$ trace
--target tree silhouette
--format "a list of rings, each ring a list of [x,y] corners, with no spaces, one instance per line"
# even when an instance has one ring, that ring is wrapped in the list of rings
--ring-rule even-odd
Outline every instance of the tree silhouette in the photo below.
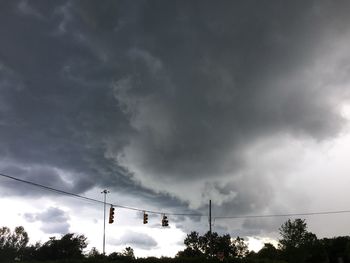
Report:
[[[184,242],[186,246],[185,250],[181,251],[177,254],[177,257],[204,257],[209,258],[216,255],[220,252],[224,254],[225,257],[243,257],[247,254],[248,250],[242,238],[237,237],[234,241],[229,234],[226,234],[221,236],[215,232],[212,233],[208,232],[201,236],[196,232],[194,231],[188,234]]]
[[[313,257],[312,252],[317,245],[317,239],[316,235],[312,233],[307,231],[307,225],[305,220],[300,219],[296,219],[292,222],[289,218],[279,229],[281,237],[282,237],[279,241],[279,246],[285,259],[289,262],[299,262],[297,263],[305,262],[307,259]]]
[[[29,240],[27,232],[26,232],[22,226],[17,226],[19,227],[16,227],[13,233],[12,233],[8,227],[4,227],[0,228],[0,258],[6,260],[12,260],[16,258],[18,260],[22,260],[24,251]]]
[[[244,241],[244,239],[239,237],[237,237],[233,242],[233,244],[236,250],[236,256],[240,258],[241,258],[245,257],[248,253],[248,247]]]
[[[134,253],[134,249],[130,247],[126,247],[122,252],[122,255],[131,259],[134,259],[135,257]]]
[[[312,233],[307,231],[307,225],[305,221],[305,220],[300,219],[296,219],[292,222],[289,218],[279,229],[282,239],[279,240],[279,247],[283,250],[293,248],[299,248],[311,243],[312,243],[317,239],[316,235]]]
[[[265,243],[263,247],[257,254],[258,257],[264,259],[269,259],[274,260],[279,258],[279,250],[274,246],[270,243]]]
[[[39,248],[37,254],[37,258],[42,260],[43,259],[57,260],[66,259],[76,259],[83,258],[83,249],[87,247],[86,237],[83,235],[75,235],[70,233],[65,235],[61,239],[57,239],[54,237],[52,237]]]

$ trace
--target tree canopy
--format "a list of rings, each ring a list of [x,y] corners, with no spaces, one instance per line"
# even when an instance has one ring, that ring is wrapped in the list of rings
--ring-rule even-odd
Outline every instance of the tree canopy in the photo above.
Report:
[[[229,258],[238,257],[242,257],[246,255],[248,251],[247,247],[242,238],[238,237],[234,239],[228,234],[220,236],[216,231],[212,233],[208,232],[201,236],[198,232],[194,231],[187,235],[184,241],[186,248],[178,253],[176,257],[201,257],[210,258],[217,255],[219,253],[223,253],[224,257]]]
[[[64,235],[60,238],[52,237],[46,242],[33,245],[28,245],[29,238],[24,228],[20,226],[15,228],[13,232],[7,227],[0,228],[0,262],[15,262],[36,263],[40,262],[71,263],[104,263],[111,262],[158,263],[187,263],[218,262],[217,254],[224,255],[223,262],[243,263],[350,263],[350,236],[318,239],[316,235],[308,231],[306,221],[301,219],[288,220],[279,228],[280,238],[278,248],[269,243],[265,243],[261,250],[257,252],[252,251],[248,253],[247,245],[241,237],[232,238],[229,234],[220,235],[215,232],[212,233],[208,232],[202,235],[195,231],[188,234],[184,241],[185,249],[179,252],[175,258],[156,258],[152,257],[146,258],[136,258],[132,247],[126,247],[122,252],[114,252],[108,255],[102,254],[95,248],[92,248],[89,253],[84,251],[87,246],[87,238],[83,235],[78,235],[70,233]]]
[[[49,241],[45,242],[36,252],[36,257],[41,260],[46,259],[54,260],[67,259],[76,259],[83,258],[83,250],[87,245],[87,241],[86,243],[87,238],[83,235],[75,235],[71,233],[65,235],[60,239],[56,239],[55,237],[51,237]]]
[[[6,260],[10,260],[16,258],[21,259],[23,256],[23,254],[27,244],[28,244],[29,238],[27,233],[22,226],[19,226],[15,228],[14,232],[11,232],[11,231],[8,227],[4,227],[0,228],[0,258]]]

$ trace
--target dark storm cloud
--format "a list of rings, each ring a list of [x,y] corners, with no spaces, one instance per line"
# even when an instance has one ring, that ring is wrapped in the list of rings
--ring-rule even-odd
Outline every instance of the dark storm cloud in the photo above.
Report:
[[[51,207],[47,209],[47,210],[40,213],[26,213],[25,212],[24,217],[29,223],[38,222],[42,223],[40,228],[44,233],[51,234],[65,234],[69,232],[69,228],[70,226],[68,222],[69,218],[65,211],[55,207]]]
[[[210,8],[205,3],[189,5],[150,4],[144,9],[164,11],[143,13],[143,28],[136,33],[142,40],[146,39],[155,45],[148,47],[148,41],[139,47],[140,51],[132,56],[141,71],[119,81],[115,85],[116,96],[131,117],[131,124],[140,131],[134,139],[130,154],[136,154],[131,161],[141,162],[140,170],[149,169],[148,173],[165,174],[171,173],[177,177],[204,177],[223,172],[225,159],[232,149],[236,149],[229,158],[232,163],[238,167],[243,163],[239,156],[239,150],[259,137],[273,133],[286,133],[306,135],[320,139],[326,138],[338,132],[342,122],[333,105],[327,101],[328,94],[306,82],[301,73],[307,69],[315,51],[314,43],[321,41],[324,34],[316,26],[322,22],[321,18],[311,12],[310,4],[294,7],[283,7],[279,5],[254,5],[246,4],[236,6],[227,3]],[[145,81],[149,83],[150,89],[145,89]],[[287,17],[282,11],[290,12]],[[301,25],[294,25],[296,20]],[[299,74],[302,79],[296,79]],[[244,13],[239,15],[234,12]]]
[[[144,249],[151,249],[156,247],[157,246],[157,242],[150,236],[146,234],[142,233],[132,232],[134,231],[130,231],[126,233],[119,239],[110,242],[110,244],[115,245],[131,245],[132,247]]]
[[[191,200],[212,198],[224,213],[242,213],[266,211],[273,200],[275,183],[268,175],[270,171],[251,169],[252,160],[242,153],[267,138],[283,136],[302,139],[311,138],[320,141],[331,138],[340,132],[344,122],[339,112],[339,105],[349,94],[341,86],[349,80],[349,56],[332,57],[336,44],[349,33],[347,27],[349,6],[348,2],[304,1],[263,3],[259,1],[223,1],[219,4],[208,1],[139,1],[106,1],[102,4],[95,1],[8,1],[1,4],[0,27],[2,38],[0,45],[0,111],[1,169],[18,176],[81,193],[95,186],[101,187],[108,185],[123,191],[166,204],[203,206],[200,200]],[[319,63],[329,62],[330,71],[320,71]],[[335,60],[322,59],[328,55]],[[166,196],[160,201],[157,196]]]
[[[22,167],[17,164],[14,165],[7,165],[2,166],[2,172],[6,174],[15,175],[20,178],[24,180],[30,181],[34,183],[39,183],[46,186],[51,187],[55,187],[59,186],[61,190],[69,191],[73,191],[80,182],[74,182],[70,177],[67,182],[57,170],[51,167],[44,167],[32,165],[27,167],[23,166]],[[1,187],[2,189],[1,196],[5,196],[13,194],[30,196],[35,195],[42,195],[43,193],[47,194],[48,192],[42,189],[40,190],[35,186],[22,183],[2,178],[2,183]]]
[[[127,138],[124,134],[128,134],[129,130],[125,117],[120,113],[108,85],[110,79],[98,78],[93,82],[88,79],[85,83],[82,78],[70,76],[76,72],[69,71],[71,64],[83,74],[89,75],[88,70],[105,72],[100,64],[86,47],[79,45],[75,39],[56,34],[60,24],[64,19],[61,15],[63,7],[56,6],[51,2],[51,8],[45,8],[46,4],[39,5],[37,1],[31,9],[45,14],[45,21],[38,22],[27,13],[23,15],[14,2],[7,2],[7,9],[1,17],[3,23],[11,24],[11,28],[4,26],[2,32],[6,34],[6,40],[2,41],[0,59],[2,64],[1,71],[1,101],[4,102],[1,107],[1,153],[3,157],[2,170],[4,171],[8,165],[26,167],[29,171],[33,165],[49,169],[57,167],[71,173],[71,179],[75,182],[72,188],[76,192],[82,192],[95,185],[96,181],[93,177],[97,174],[101,179],[100,183],[116,180],[110,176],[121,174],[121,169],[117,165],[113,165],[104,157],[106,140],[112,136],[115,145],[124,145]],[[46,183],[46,178],[50,178],[49,174],[45,176],[38,175],[42,183]],[[122,187],[128,180],[122,177],[117,180]],[[55,186],[64,187],[63,183]],[[25,2],[28,8],[31,3]]]

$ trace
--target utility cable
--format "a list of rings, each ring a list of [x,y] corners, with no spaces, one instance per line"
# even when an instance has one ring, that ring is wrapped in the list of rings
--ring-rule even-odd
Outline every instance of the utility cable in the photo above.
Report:
[[[259,218],[279,217],[287,217],[304,216],[323,215],[337,214],[350,213],[350,210],[340,210],[338,211],[329,211],[315,212],[295,213],[283,214],[279,214],[259,215],[252,215],[232,216],[220,216],[213,218],[216,219],[240,219]]]
[[[104,202],[103,201],[92,198],[87,197],[77,194],[66,191],[36,183],[11,176],[1,173],[0,172],[0,176],[23,183],[27,184],[44,189],[50,191],[60,194],[66,195],[71,197],[80,198],[84,200],[89,201],[95,202],[100,204],[104,204]],[[199,213],[178,213],[166,212],[147,210],[133,207],[116,204],[106,202],[107,205],[111,205],[111,206],[120,208],[130,210],[141,212],[146,212],[152,214],[158,214],[162,215],[164,214],[168,215],[181,216],[189,216],[198,217],[207,216]]]
[[[307,216],[322,215],[339,214],[350,213],[350,210],[340,210],[336,211],[326,211],[314,212],[296,213],[278,214],[256,215],[249,215],[227,216],[219,216],[213,217],[214,221],[222,219],[238,219],[261,218],[284,217]],[[97,203],[104,204],[103,201],[92,198],[87,197],[77,194],[55,188],[36,183],[11,176],[1,173],[0,172],[0,176],[23,183],[31,185],[37,187],[60,194],[66,195],[72,197],[83,199],[83,200]],[[152,214],[181,216],[196,217],[207,217],[207,215],[199,213],[180,213],[164,212],[151,210],[143,209],[127,206],[106,202],[106,204],[114,207],[141,212],[146,212]]]
[[[99,203],[104,204],[104,202],[96,199],[90,198],[76,194],[62,190],[40,184],[25,180],[21,179],[11,176],[1,173],[0,172],[0,176],[17,181],[23,183],[24,183],[41,188],[42,188],[49,191],[55,192],[61,194],[79,198]],[[108,204],[107,202],[106,204]]]

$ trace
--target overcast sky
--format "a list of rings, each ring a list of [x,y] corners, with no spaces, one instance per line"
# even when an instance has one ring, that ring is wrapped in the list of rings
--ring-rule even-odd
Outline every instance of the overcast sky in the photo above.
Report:
[[[209,199],[213,201],[213,216],[230,216],[297,213],[350,209],[349,175],[350,135],[350,3],[346,1],[189,1],[185,0],[167,1],[41,1],[9,0],[0,2],[0,173],[101,200],[101,190],[108,189],[111,193],[106,196],[109,202],[159,211],[207,213]],[[103,206],[62,196],[0,177],[0,204],[7,212],[0,225],[23,225],[32,238],[31,242],[70,232],[86,234],[92,246],[102,249]],[[116,213],[116,224],[107,227],[107,253],[120,250],[127,245],[134,247],[138,255],[173,255],[179,250],[185,234],[194,229],[203,233],[208,229],[208,218],[170,217],[170,229],[161,229],[159,216],[150,216],[150,224],[143,227],[140,213],[118,209]],[[215,220],[213,230],[255,239],[278,238],[278,227],[286,218]],[[349,214],[307,217],[310,230],[320,236],[349,235]]]

